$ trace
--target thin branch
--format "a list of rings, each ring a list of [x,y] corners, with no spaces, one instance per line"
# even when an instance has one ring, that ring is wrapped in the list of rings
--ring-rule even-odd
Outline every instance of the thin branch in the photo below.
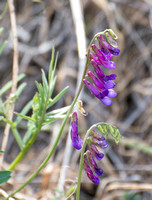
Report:
[[[13,0],[8,0],[9,11],[10,15],[11,28],[12,32],[13,46],[13,58],[12,75],[12,86],[11,91],[9,96],[10,102],[9,100],[9,105],[8,116],[7,116],[9,120],[12,120],[13,116],[14,109],[15,103],[14,105],[14,100],[13,100],[15,96],[17,85],[17,80],[19,68],[18,57],[18,44],[17,33],[16,22],[15,9]],[[1,150],[5,151],[7,143],[10,130],[10,125],[8,124],[6,124],[4,132],[3,139],[2,143]],[[1,165],[3,161],[3,155],[5,154],[0,154],[1,155],[0,160]]]

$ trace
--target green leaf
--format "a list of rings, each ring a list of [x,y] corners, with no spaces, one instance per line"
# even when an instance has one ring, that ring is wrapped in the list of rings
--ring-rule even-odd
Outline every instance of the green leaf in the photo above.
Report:
[[[67,106],[65,107],[51,111],[51,112],[46,113],[47,116],[51,116],[57,114],[63,114],[67,112],[69,110],[70,106]]]
[[[70,87],[68,86],[66,87],[57,95],[56,94],[56,98],[55,96],[48,105],[47,108],[51,107],[53,105],[60,99],[61,99],[61,98],[65,93],[68,89]]]
[[[0,151],[0,153],[4,153],[4,151]]]
[[[8,83],[3,86],[0,90],[0,97],[2,95],[8,90],[12,87],[12,81],[9,81]],[[18,77],[17,81],[19,82],[21,80],[25,77],[25,74],[20,74]]]
[[[6,182],[7,182],[7,181],[11,176],[10,177],[11,171],[0,171],[0,185],[1,185]]]
[[[18,99],[18,98],[26,86],[27,84],[26,83],[22,83],[17,89],[15,98]]]
[[[47,96],[48,90],[48,84],[45,74],[44,70],[42,68],[42,80],[44,92],[45,96]]]
[[[0,55],[1,55],[4,48],[8,42],[6,41],[4,41],[0,46]]]
[[[53,41],[52,51],[51,62],[50,63],[48,76],[48,80],[49,80],[51,80],[53,68],[54,60],[55,50],[54,43]],[[49,85],[50,85],[50,81],[49,81]]]
[[[7,123],[9,123],[13,128],[15,126],[14,122],[13,122],[10,120],[6,118],[2,117],[1,116],[0,120],[2,120]]]
[[[20,113],[15,112],[13,113],[23,118],[24,119],[28,120],[29,121],[34,121],[34,122],[36,121],[32,118],[25,115],[20,114]]]
[[[68,199],[72,194],[73,196],[73,194],[76,190],[77,186],[72,186],[72,188],[71,186],[67,192],[66,191],[65,198]]]
[[[41,101],[42,100],[43,102],[44,98],[44,91],[41,83],[38,83],[37,81],[35,82],[40,96],[42,98],[40,99],[38,100]],[[41,102],[37,102],[39,103]]]
[[[32,106],[32,100],[28,102],[24,107],[20,113],[22,115],[26,115],[28,113]],[[16,124],[16,127],[20,122],[22,119],[21,115],[20,117],[19,115],[14,123]]]
[[[55,76],[53,80],[52,79],[51,84],[49,94],[49,98],[51,98],[53,92],[56,84],[56,81],[57,77]]]
[[[51,123],[52,123],[57,120],[65,118],[66,115],[55,115],[53,116],[48,117],[44,120],[43,125],[43,126],[48,124]]]

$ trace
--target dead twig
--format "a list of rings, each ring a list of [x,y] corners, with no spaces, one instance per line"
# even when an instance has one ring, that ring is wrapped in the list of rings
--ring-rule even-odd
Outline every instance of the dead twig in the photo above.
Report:
[[[15,103],[14,105],[14,100],[13,100],[15,96],[17,85],[17,78],[19,69],[18,56],[18,44],[17,33],[16,22],[15,9],[13,0],[8,0],[9,11],[10,15],[11,28],[12,32],[13,44],[13,58],[12,75],[12,86],[11,91],[9,97],[10,100],[8,104],[9,104],[9,108],[7,118],[12,121],[14,109]],[[6,124],[4,132],[2,144],[1,146],[1,150],[5,151],[8,139],[10,129],[10,125],[8,124]],[[2,165],[3,159],[4,154],[0,154],[0,162]]]

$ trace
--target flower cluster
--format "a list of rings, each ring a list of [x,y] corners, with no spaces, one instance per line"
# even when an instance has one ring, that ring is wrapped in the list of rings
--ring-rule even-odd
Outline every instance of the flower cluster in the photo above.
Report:
[[[86,173],[88,177],[93,183],[98,184],[99,184],[99,180],[98,176],[101,176],[103,174],[103,170],[99,167],[98,166],[94,158],[94,156],[97,160],[101,160],[104,156],[104,154],[98,151],[97,146],[102,149],[104,149],[108,147],[108,145],[106,139],[102,136],[98,135],[95,131],[96,130],[92,130],[91,135],[93,136],[89,137],[88,141],[89,149],[91,150],[87,150],[85,154],[87,158],[87,161],[84,157],[84,166]],[[94,171],[95,173],[95,174],[93,173]]]
[[[94,44],[92,44],[92,47],[93,53],[89,53],[89,57],[92,65],[94,69],[95,74],[90,71],[87,73],[86,77],[88,76],[91,80],[93,84],[90,83],[86,78],[82,80],[84,83],[95,97],[97,97],[104,105],[109,106],[112,104],[112,100],[109,98],[114,98],[117,94],[113,89],[116,85],[113,80],[116,78],[116,74],[106,75],[105,74],[100,67],[102,66],[109,69],[115,69],[116,67],[116,63],[110,60],[113,56],[115,56],[119,55],[120,51],[117,47],[117,43],[114,39],[117,37],[110,32],[112,31],[107,31],[97,37],[98,43],[99,48]]]
[[[117,75],[115,74],[106,75],[101,68],[102,67],[110,69],[116,69],[116,63],[110,60],[114,56],[119,55],[120,51],[117,47],[117,42],[114,40],[118,38],[111,30],[107,30],[97,36],[98,43],[98,47],[93,43],[91,47],[93,53],[90,53],[90,48],[88,51],[87,59],[89,58],[94,70],[94,73],[91,71],[88,72],[83,80],[83,82],[88,88],[94,96],[98,98],[104,105],[109,106],[112,104],[111,98],[114,98],[117,94],[113,89],[116,85],[114,81]],[[94,184],[99,184],[99,180],[98,176],[100,176],[103,174],[103,170],[98,166],[95,160],[101,160],[105,155],[99,151],[98,148],[104,149],[108,147],[107,141],[106,141],[105,137],[100,135],[93,129],[89,134],[87,141],[89,148],[84,154],[83,164],[88,177]],[[71,135],[72,145],[78,150],[82,148],[83,141],[78,133],[78,120],[77,113],[73,111],[72,115],[71,130]],[[83,108],[82,102],[78,102],[78,107],[81,113],[86,117],[87,113]],[[91,82],[86,79],[88,76]],[[85,149],[85,142],[84,147]]]

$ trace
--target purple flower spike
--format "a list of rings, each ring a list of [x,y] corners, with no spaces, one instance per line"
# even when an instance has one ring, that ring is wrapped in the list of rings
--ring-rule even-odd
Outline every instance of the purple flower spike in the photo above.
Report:
[[[104,154],[99,152],[97,148],[94,144],[90,144],[90,148],[92,152],[96,158],[97,160],[101,160],[104,156]]]
[[[92,155],[89,149],[86,153],[86,154],[91,166],[97,175],[100,176],[103,174],[103,170],[100,168],[99,168]]]
[[[103,81],[104,83],[104,85],[106,89],[111,89],[115,87],[116,85],[116,83],[111,80],[107,80],[109,81]]]
[[[94,175],[91,169],[85,160],[84,158],[84,167],[88,177],[93,183],[98,184],[100,183],[98,182],[100,182],[98,177]]]
[[[72,115],[71,130],[71,136],[72,144],[77,150],[81,149],[83,141],[81,139],[79,134],[78,133],[78,119],[76,111],[75,113],[74,111]]]

